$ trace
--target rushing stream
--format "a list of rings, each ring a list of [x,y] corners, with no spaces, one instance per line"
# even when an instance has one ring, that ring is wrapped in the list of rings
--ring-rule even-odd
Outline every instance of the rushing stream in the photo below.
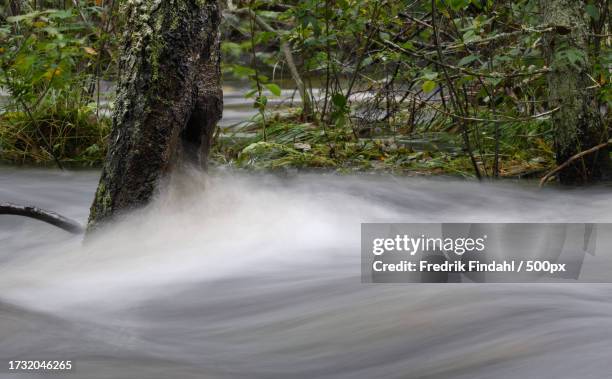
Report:
[[[8,374],[5,367],[10,359],[71,359],[76,369],[67,377],[82,378],[485,378],[532,378],[603,379],[612,374],[612,285],[560,284],[361,284],[359,272],[360,222],[369,221],[612,221],[609,188],[563,191],[552,189],[541,191],[517,183],[489,184],[443,180],[373,176],[347,177],[306,174],[290,178],[218,172],[209,177],[190,171],[176,176],[155,202],[86,242],[45,224],[16,216],[0,216],[0,377],[29,378],[43,375]],[[39,205],[85,222],[99,173],[2,168],[0,172],[0,200]]]

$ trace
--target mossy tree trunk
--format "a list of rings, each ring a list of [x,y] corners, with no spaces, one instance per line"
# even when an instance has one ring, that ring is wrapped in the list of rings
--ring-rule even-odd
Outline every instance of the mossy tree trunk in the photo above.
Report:
[[[16,16],[22,14],[28,13],[32,11],[32,8],[30,4],[27,0],[9,0],[8,3],[8,10],[11,16]]]
[[[599,113],[592,81],[589,76],[590,67],[588,51],[588,24],[585,15],[585,2],[581,0],[539,0],[543,22],[553,30],[544,37],[544,51],[547,64],[551,71],[547,76],[549,92],[549,105],[553,108],[559,108],[552,117],[555,134],[556,163],[561,164],[576,154],[608,141],[607,129]],[[567,184],[587,183],[603,177],[609,166],[608,148],[604,148],[578,159],[560,172],[559,177],[561,182]]]
[[[220,14],[216,0],[130,0],[125,3],[127,21],[120,54],[118,86],[108,153],[90,214],[88,232],[118,214],[145,204],[154,196],[161,179],[177,164],[188,161],[205,167],[208,153],[216,125],[222,114],[222,95],[220,83],[219,28]]]

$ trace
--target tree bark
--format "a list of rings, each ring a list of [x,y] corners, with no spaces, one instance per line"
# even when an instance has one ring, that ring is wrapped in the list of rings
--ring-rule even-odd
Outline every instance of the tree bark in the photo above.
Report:
[[[126,3],[124,10],[128,20],[123,38],[119,67],[117,94],[113,116],[113,128],[110,138],[108,152],[89,218],[88,231],[92,231],[112,217],[145,204],[154,196],[161,180],[175,165],[186,161],[205,167],[216,124],[222,113],[222,92],[220,82],[219,28],[220,14],[216,0],[133,0]]]
[[[577,154],[608,141],[607,130],[597,108],[594,90],[589,88],[593,83],[589,76],[590,67],[588,51],[588,24],[585,18],[585,2],[581,0],[540,0],[540,9],[544,22],[553,30],[544,37],[544,55],[550,70],[547,76],[549,95],[549,107],[560,109],[552,115],[552,120],[555,132],[555,147],[557,164],[561,165]],[[557,176],[563,184],[575,184],[586,183],[602,178],[609,169],[609,154],[607,146],[590,155],[586,155],[566,166]]]
[[[8,6],[10,13],[11,16],[19,16],[17,15],[28,13],[32,11],[32,8],[28,0],[9,0],[8,2]]]

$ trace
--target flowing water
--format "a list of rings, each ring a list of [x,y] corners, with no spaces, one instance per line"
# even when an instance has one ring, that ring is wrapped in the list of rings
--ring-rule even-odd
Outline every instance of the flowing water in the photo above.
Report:
[[[0,377],[30,378],[43,375],[7,373],[8,359],[72,359],[75,369],[66,377],[83,378],[521,378],[609,378],[612,372],[612,284],[360,284],[360,222],[374,221],[612,221],[609,188],[564,191],[554,190],[536,191],[531,184],[482,184],[460,181],[376,176],[344,177],[310,174],[284,178],[219,171],[209,177],[188,170],[175,176],[154,203],[86,242],[43,223],[14,216],[0,216]],[[99,173],[1,168],[0,175],[0,200],[39,205],[85,222]]]

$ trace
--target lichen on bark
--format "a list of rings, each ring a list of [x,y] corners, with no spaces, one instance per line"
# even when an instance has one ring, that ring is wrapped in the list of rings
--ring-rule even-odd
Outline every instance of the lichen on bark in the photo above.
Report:
[[[608,140],[607,130],[598,112],[595,96],[589,76],[590,66],[588,51],[588,25],[585,16],[585,3],[581,0],[540,0],[540,9],[544,24],[552,30],[544,36],[544,57],[550,70],[547,76],[549,92],[548,96],[549,106],[558,110],[553,113],[552,120],[555,132],[555,147],[557,164],[562,164],[576,154]],[[582,158],[561,171],[559,177],[562,183],[572,184],[589,182],[602,177],[609,168],[608,149],[603,149]]]
[[[115,215],[147,203],[154,195],[161,179],[178,162],[187,161],[204,166],[216,124],[222,113],[222,95],[220,83],[219,50],[219,30],[220,14],[216,0],[128,0],[122,7],[127,19],[119,61],[119,74],[109,147],[98,188],[91,208],[88,226],[89,232]]]

